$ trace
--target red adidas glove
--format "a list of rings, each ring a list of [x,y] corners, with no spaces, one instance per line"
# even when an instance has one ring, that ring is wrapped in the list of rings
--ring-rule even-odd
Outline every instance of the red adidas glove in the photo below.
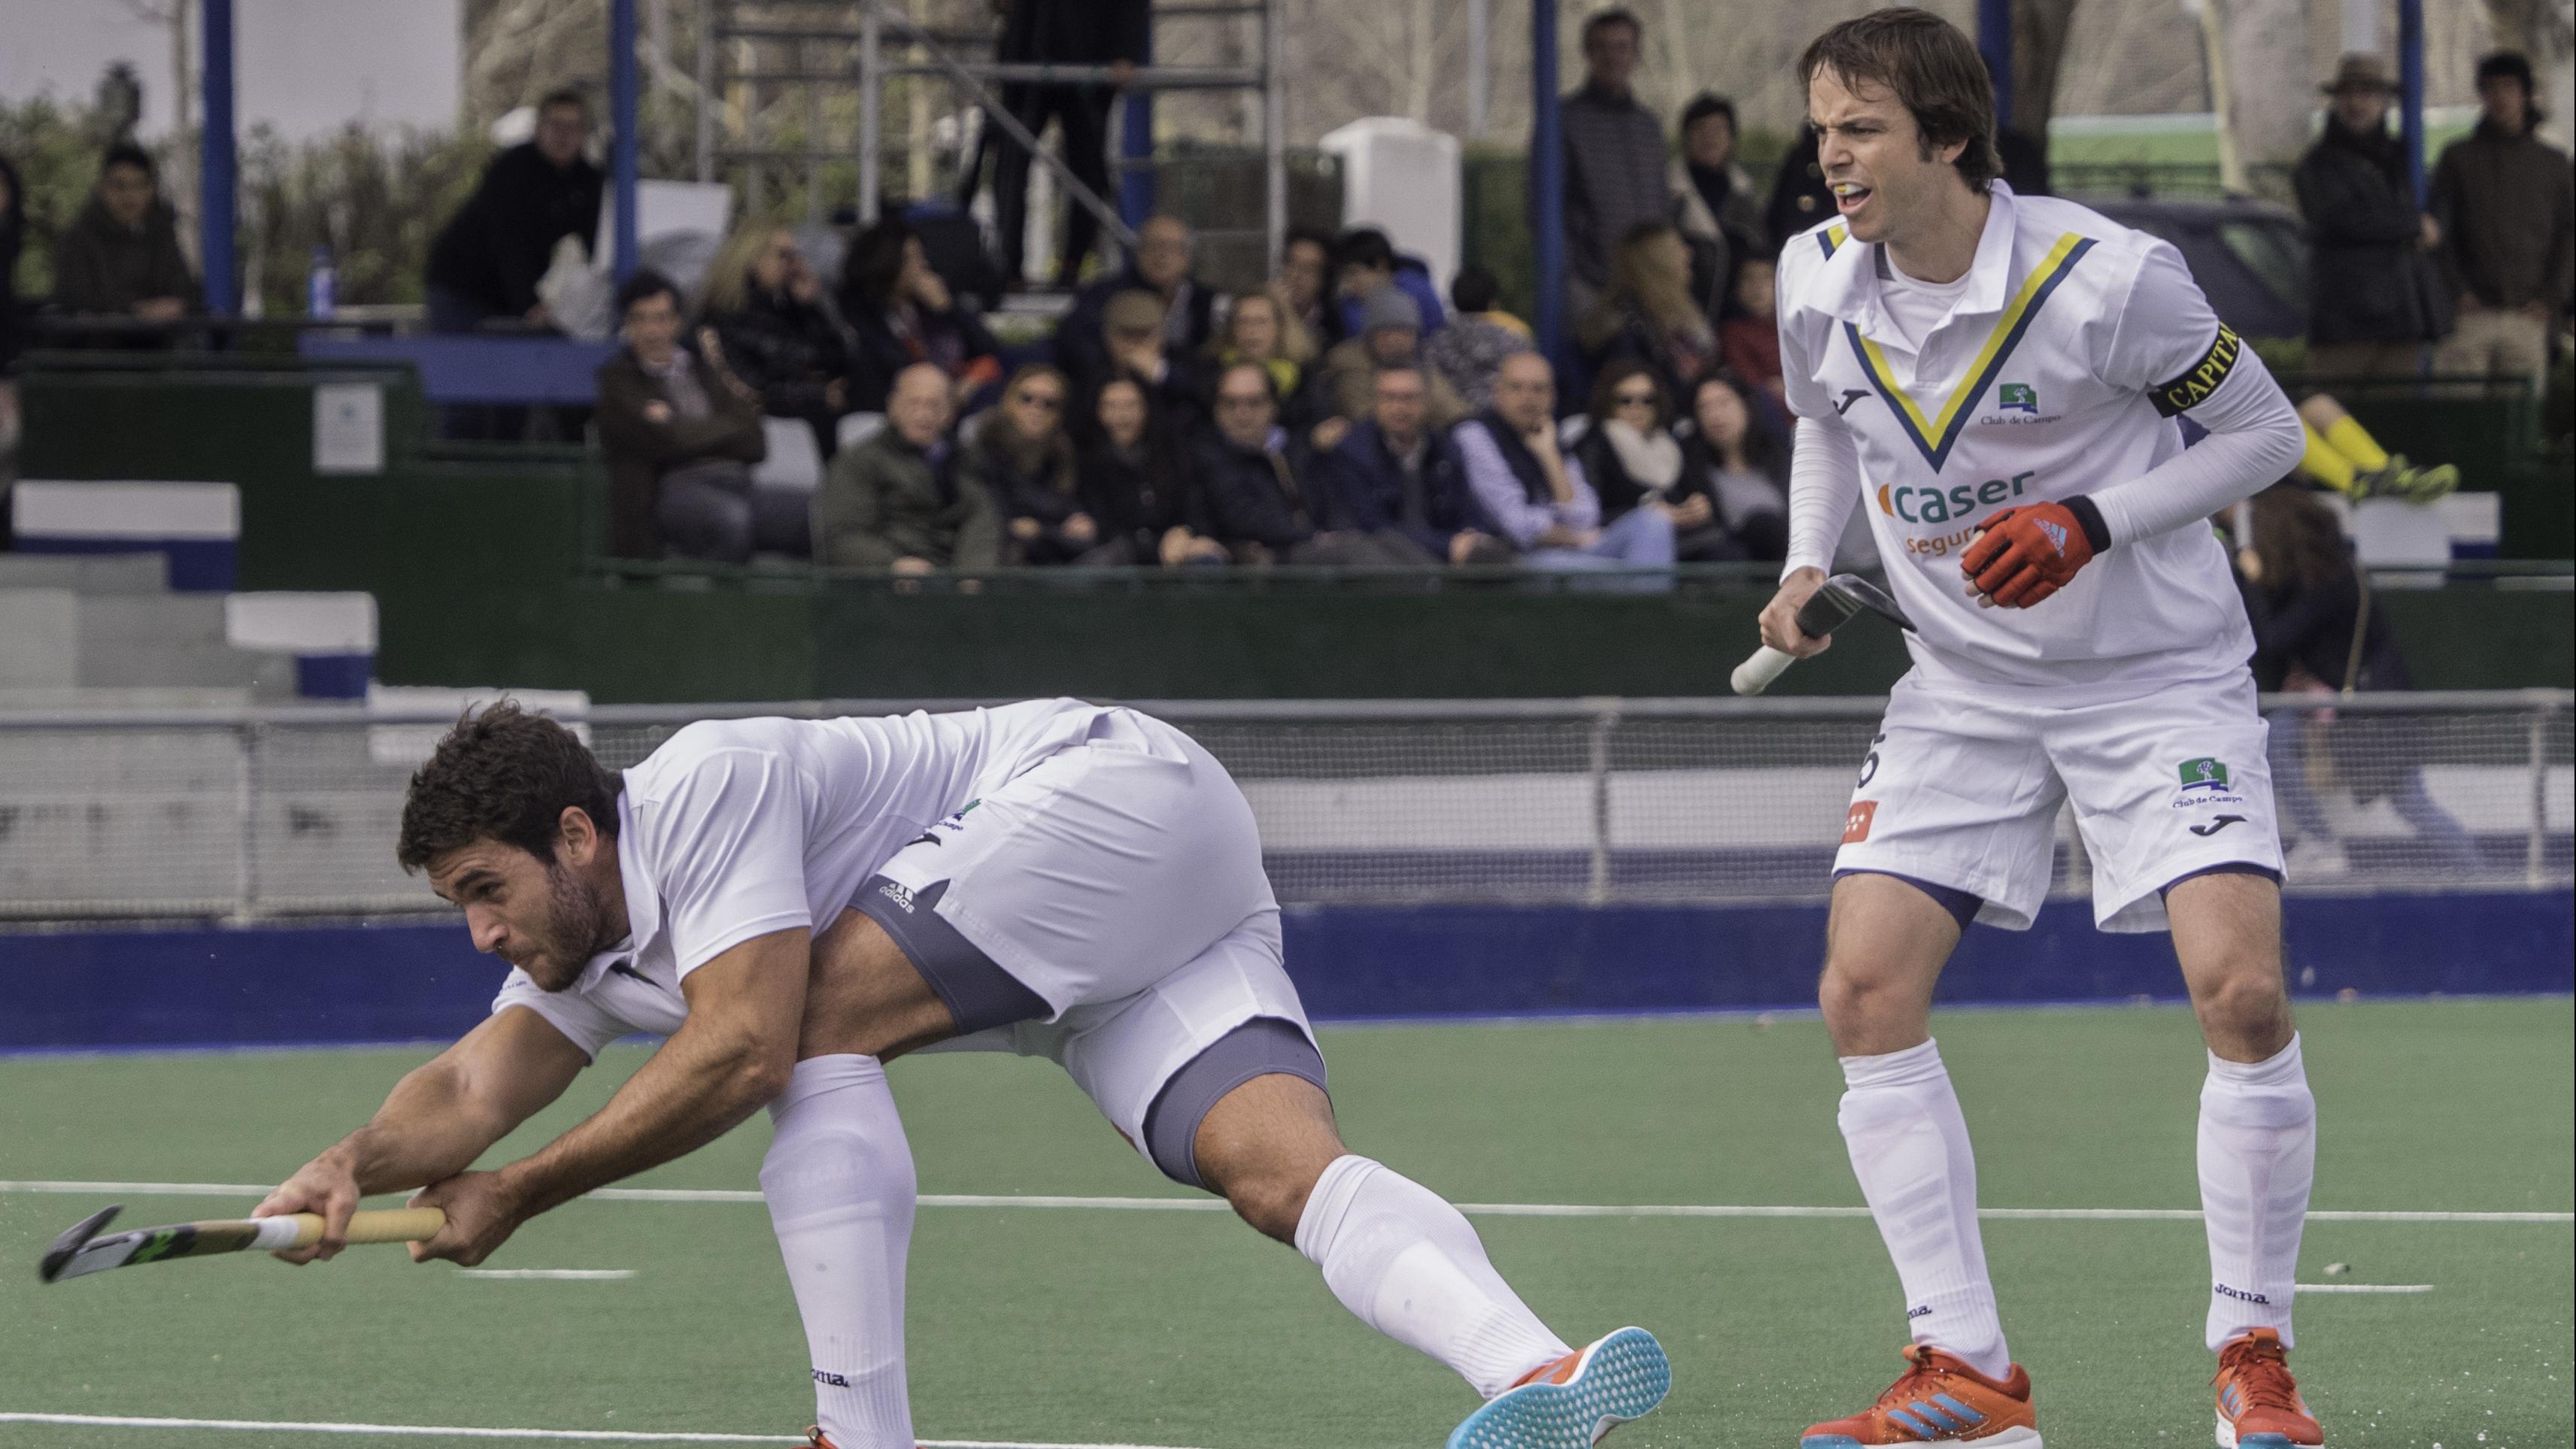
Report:
[[[1962,556],[1961,567],[1974,592],[1996,607],[2028,607],[2044,600],[2072,581],[2076,572],[2109,544],[2107,530],[2093,501],[2080,495],[2058,502],[2045,502],[2000,510],[1976,525],[1977,536]]]

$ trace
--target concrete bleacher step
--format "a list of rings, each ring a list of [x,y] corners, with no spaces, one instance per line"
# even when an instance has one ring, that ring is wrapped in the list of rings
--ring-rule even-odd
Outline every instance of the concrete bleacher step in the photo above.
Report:
[[[169,591],[168,558],[162,553],[76,555],[58,554],[0,553],[0,590],[25,588],[64,589],[83,595],[158,593]]]
[[[253,700],[287,700],[297,696],[295,656],[277,651],[237,649],[226,643],[225,601],[218,595],[155,593],[80,593],[68,588],[0,588],[0,689],[47,689],[170,687],[245,689]]]

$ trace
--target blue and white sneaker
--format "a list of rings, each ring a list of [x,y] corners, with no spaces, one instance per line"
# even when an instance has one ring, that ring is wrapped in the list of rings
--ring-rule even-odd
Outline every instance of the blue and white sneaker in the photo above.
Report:
[[[1671,1366],[1657,1339],[1643,1328],[1627,1326],[1581,1350],[1539,1368],[1471,1414],[1449,1437],[1446,1449],[1590,1449],[1616,1425],[1642,1417],[1660,1404],[1670,1389]]]

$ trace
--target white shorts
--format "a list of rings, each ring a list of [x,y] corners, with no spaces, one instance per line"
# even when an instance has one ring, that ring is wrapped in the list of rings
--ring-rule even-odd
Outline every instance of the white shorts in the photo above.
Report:
[[[1284,1020],[1312,1041],[1311,1028],[1285,968],[1278,908],[1262,865],[1260,839],[1248,802],[1218,761],[1178,729],[1147,716],[1120,709],[1104,714],[1085,741],[1060,750],[935,826],[884,864],[871,886],[881,893],[889,882],[1044,1003],[1034,1017],[964,1035],[933,1049],[1011,1051],[1058,1060],[1130,1143],[1143,1144],[1145,1115],[1172,1076],[1230,1032],[1257,1017]],[[869,914],[885,921],[886,903],[870,902]]]
[[[2279,875],[2282,865],[2267,755],[2268,726],[2259,714],[2250,672],[2163,687],[2148,695],[2071,705],[2040,705],[1927,684],[1912,672],[1898,682],[1855,789],[1835,870],[1892,873],[1980,897],[1978,921],[2027,930],[2047,894],[2053,871],[2056,817],[2069,799],[2091,865],[2096,922],[2106,932],[2147,932],[2167,929],[2162,890],[2188,875],[2236,864]]]

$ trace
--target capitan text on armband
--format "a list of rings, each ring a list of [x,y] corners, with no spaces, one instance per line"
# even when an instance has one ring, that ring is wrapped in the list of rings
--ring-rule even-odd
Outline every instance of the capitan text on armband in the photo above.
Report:
[[[2161,416],[2176,417],[2204,400],[2216,391],[2234,367],[2242,351],[2242,339],[2228,326],[2221,324],[2211,345],[2201,358],[2179,377],[2152,389],[2154,403]]]

